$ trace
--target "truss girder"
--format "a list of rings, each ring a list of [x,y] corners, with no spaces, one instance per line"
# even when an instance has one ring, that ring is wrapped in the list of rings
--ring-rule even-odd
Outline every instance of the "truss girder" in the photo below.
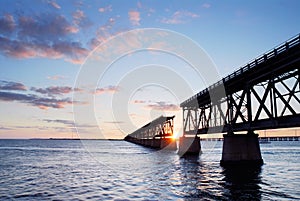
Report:
[[[197,134],[216,133],[236,131],[245,131],[261,129],[271,129],[293,127],[300,127],[300,35],[299,35],[260,58],[249,64],[206,89],[180,104],[183,110],[183,127],[185,134]],[[226,93],[225,97],[210,97],[211,93],[213,96],[216,93],[209,91],[221,86],[222,83]]]

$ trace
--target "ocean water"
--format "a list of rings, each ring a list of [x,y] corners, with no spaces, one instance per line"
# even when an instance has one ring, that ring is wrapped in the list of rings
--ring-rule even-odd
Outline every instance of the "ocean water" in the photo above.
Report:
[[[300,142],[295,141],[279,142],[273,142],[269,144],[261,144],[262,155],[265,163],[261,168],[249,169],[224,169],[219,165],[222,149],[222,142],[211,142],[201,141],[203,153],[198,157],[180,158],[175,151],[157,151],[123,141],[89,140],[0,140],[0,200],[296,200],[300,199]]]

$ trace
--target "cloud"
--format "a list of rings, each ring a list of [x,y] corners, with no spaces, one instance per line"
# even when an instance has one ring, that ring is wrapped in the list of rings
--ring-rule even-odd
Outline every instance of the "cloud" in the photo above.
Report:
[[[162,111],[176,111],[180,110],[180,107],[178,105],[172,104],[162,101],[155,102],[148,100],[150,101],[140,100],[135,100],[131,102],[134,104],[144,104],[144,107],[147,109]],[[146,103],[150,103],[151,104],[146,104]]]
[[[53,7],[57,9],[61,9],[61,6],[59,5],[54,1],[48,1],[48,5],[49,4]]]
[[[61,55],[64,55],[70,58],[69,62],[70,61],[75,63],[82,60],[88,55],[89,51],[86,49],[82,47],[81,43],[77,42],[61,41],[63,42],[56,43],[52,46],[53,50],[57,53]]]
[[[126,122],[121,121],[106,121],[103,123],[110,124],[122,124]]]
[[[120,91],[120,87],[118,86],[110,86],[112,85],[102,88],[98,88],[95,90],[95,94],[99,94],[98,95],[100,94],[109,93],[115,93],[119,91]]]
[[[139,0],[137,3],[137,7],[140,9],[144,6],[142,4]]]
[[[0,51],[3,55],[15,58],[19,58],[19,59],[39,57],[57,59],[65,57],[65,60],[72,62],[76,64],[82,62],[88,54],[89,51],[87,49],[83,48],[81,44],[77,42],[64,41],[60,41],[56,42],[51,45],[46,43],[34,41],[30,42],[26,42],[15,40],[13,40],[0,36]]]
[[[72,89],[74,88],[67,86],[49,86],[51,87],[43,88],[39,88],[31,87],[32,92],[33,91],[41,94],[45,94],[49,96],[50,97],[54,97],[55,95],[59,95],[59,96],[73,92],[73,90],[76,91],[81,91],[81,89],[77,88]]]
[[[140,118],[141,116],[135,113],[131,113],[128,115],[132,118]]]
[[[76,10],[75,13],[74,11],[72,15],[74,20],[82,20],[85,16],[84,12],[81,10]]]
[[[102,13],[107,12],[111,12],[112,10],[112,5],[109,5],[105,7],[101,7],[97,10]]]
[[[134,100],[133,103],[136,104],[143,104],[147,102],[143,100],[142,100]]]
[[[37,40],[50,41],[59,40],[61,36],[65,36],[71,33],[75,33],[78,32],[78,28],[77,30],[73,25],[69,23],[65,17],[61,15],[47,14],[48,13],[44,14],[43,14],[35,16],[20,16],[18,20],[18,27],[19,31],[18,34],[20,38],[23,38],[29,40]]]
[[[15,22],[13,16],[9,15],[0,18],[0,54],[10,57],[22,59],[27,58],[34,58],[39,57],[43,58],[58,59],[63,58],[67,61],[72,62],[76,64],[80,63],[85,59],[89,52],[90,51],[79,42],[75,42],[71,40],[71,36],[75,34],[79,31],[78,27],[68,22],[65,16],[46,13],[47,14],[39,14],[35,16],[19,16]],[[87,20],[80,20],[78,26],[82,27],[88,25]],[[14,37],[7,37],[9,32]]]
[[[72,128],[76,128],[74,127],[79,128],[94,128],[98,127],[98,125],[84,124],[76,124],[74,120],[58,119],[52,120],[54,119],[42,119],[42,121],[49,123],[55,123],[62,124],[66,126]]]
[[[50,86],[52,87],[42,88],[38,88],[32,87],[31,90],[42,94],[47,94],[48,96],[59,95],[67,94],[71,92],[72,92],[72,88],[67,86]]]
[[[21,83],[15,82],[11,82],[0,80],[0,90],[12,90],[21,91],[25,91],[27,90],[26,86]]]
[[[72,15],[73,19],[73,23],[78,26],[82,28],[86,28],[91,26],[92,24],[92,22],[86,17],[85,13],[81,10],[76,10]]]
[[[43,119],[42,121],[49,123],[58,123],[70,126],[74,126],[75,125],[74,121],[70,120],[64,120],[58,119],[54,120],[50,119]]]
[[[169,104],[165,102],[161,101],[159,102],[157,102],[153,104],[149,104],[145,106],[148,109],[156,110],[161,111],[179,111],[180,109],[181,108],[177,105],[173,104]]]
[[[211,4],[207,3],[203,3],[205,4],[202,4],[202,7],[207,9],[211,7]]]
[[[116,34],[114,30],[113,31],[113,27],[115,23],[115,18],[109,18],[106,23],[98,28],[96,33],[96,37],[90,40],[90,44],[89,42],[91,49],[93,49],[97,47],[97,46],[106,40],[107,40],[107,38],[111,37],[111,36]]]
[[[161,21],[162,23],[167,24],[183,24],[188,22],[190,18],[198,18],[199,16],[200,15],[187,11],[176,11],[175,14],[174,12],[170,18],[163,18]]]
[[[36,129],[43,131],[55,130],[55,132],[73,132],[75,133],[76,131],[74,127],[70,127],[56,126],[52,127],[54,126],[49,127],[51,126],[40,126],[36,127],[36,126],[31,128]]]
[[[151,8],[149,8],[147,12],[148,12],[147,16],[150,17],[154,12],[155,14],[155,9]]]
[[[40,97],[36,95],[30,94],[22,94],[18,93],[4,92],[0,91],[0,101],[12,102],[15,101],[22,103],[23,103],[38,107],[41,109],[55,108],[58,109],[63,108],[67,105],[73,104],[72,103],[72,101],[68,98],[63,99],[47,98]]]
[[[129,19],[132,25],[136,26],[140,25],[140,19],[141,21],[140,14],[138,11],[129,11],[128,13]]]
[[[0,126],[0,130],[15,130],[13,128]]]
[[[3,34],[7,35],[11,34],[14,30],[16,25],[15,22],[14,17],[12,15],[8,14],[4,15],[4,16],[0,18],[0,33]]]
[[[76,132],[75,128],[75,124],[74,121],[70,120],[64,120],[58,119],[54,120],[50,119],[43,119],[40,121],[48,122],[46,123],[52,124],[51,126],[43,126],[37,127],[37,129],[42,130],[48,130],[53,129],[59,132]],[[64,126],[53,126],[53,125],[53,123],[61,124]]]
[[[47,79],[52,80],[61,80],[67,78],[65,76],[61,75],[55,75],[51,76],[47,76]]]

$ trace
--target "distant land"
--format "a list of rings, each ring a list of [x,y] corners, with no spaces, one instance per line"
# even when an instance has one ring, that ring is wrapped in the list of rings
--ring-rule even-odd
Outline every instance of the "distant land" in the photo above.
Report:
[[[290,135],[292,136],[259,136],[259,139],[262,139],[270,141],[298,141],[300,140],[300,136],[294,136]],[[92,140],[109,141],[123,141],[123,139],[89,139],[71,138],[31,138],[27,140]],[[221,141],[224,139],[221,137],[215,137],[209,138],[205,137],[207,138],[201,138],[202,141]],[[178,140],[177,138],[176,140]]]
[[[31,138],[28,140],[102,140],[117,141],[121,141],[124,139],[88,139],[72,138]]]

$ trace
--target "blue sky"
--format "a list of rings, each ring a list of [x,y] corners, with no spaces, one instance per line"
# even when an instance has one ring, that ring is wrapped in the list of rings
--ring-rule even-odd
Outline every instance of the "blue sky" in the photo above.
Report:
[[[76,78],[87,57],[92,50],[112,37],[124,32],[136,29],[149,28],[167,29],[182,34],[196,42],[210,57],[215,65],[220,77],[225,76],[249,61],[279,44],[299,33],[300,2],[296,0],[281,1],[277,0],[267,1],[201,1],[197,0],[179,1],[156,1],[152,0],[142,1],[74,1],[44,0],[38,1],[30,0],[26,1],[2,0],[0,4],[0,60],[1,64],[0,85],[0,138],[26,138],[77,137],[74,121],[72,93]],[[97,88],[91,88],[90,91],[95,91],[95,115],[98,125],[87,122],[76,125],[77,131],[87,138],[122,138],[135,127],[139,127],[161,114],[169,115],[174,114],[178,115],[176,124],[181,126],[181,112],[178,106],[188,96],[177,98],[175,92],[160,86],[153,85],[137,86],[136,90],[131,96],[126,110],[133,126],[127,127],[127,122],[115,114],[111,114],[112,109],[111,102],[113,96],[122,92],[122,88],[117,84],[123,76],[138,66],[156,63],[162,66],[175,66],[177,73],[190,80],[191,94],[207,87],[202,81],[193,76],[193,72],[179,66],[186,66],[183,62],[162,53],[152,53],[142,54],[130,55],[115,63]],[[76,88],[75,91],[80,92],[87,89]],[[87,103],[74,103],[82,106]],[[176,132],[181,132],[179,127]]]

